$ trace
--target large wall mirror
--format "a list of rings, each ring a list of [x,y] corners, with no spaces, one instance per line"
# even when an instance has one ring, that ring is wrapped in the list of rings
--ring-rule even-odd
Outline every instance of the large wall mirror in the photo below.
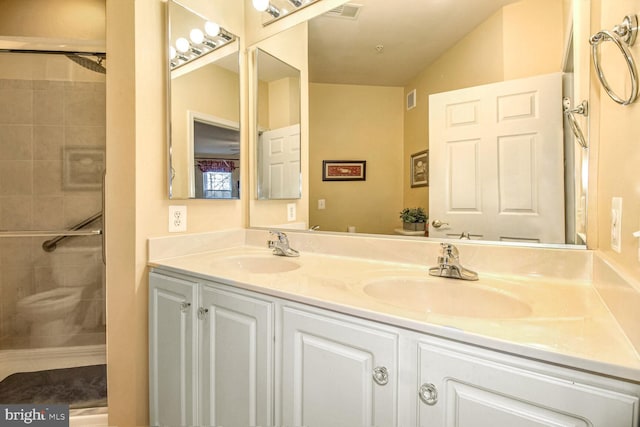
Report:
[[[240,104],[239,45],[237,37],[220,27],[212,21],[194,12],[174,1],[168,1],[169,83],[169,172],[169,197],[173,199],[238,199],[240,187]]]
[[[258,47],[255,51],[257,70],[256,92],[257,96],[256,108],[257,112],[256,160],[257,174],[257,195],[259,200],[296,199],[301,198],[301,177],[300,90],[300,71]]]
[[[583,245],[586,220],[586,178],[588,150],[580,147],[563,127],[562,96],[574,96],[573,105],[577,105],[588,92],[588,50],[588,43],[572,44],[572,39],[584,41],[588,38],[589,2],[562,0],[480,0],[466,3],[463,9],[455,2],[428,1],[397,3],[381,0],[364,0],[344,5],[309,21],[309,227],[318,226],[320,231],[405,235],[399,215],[403,208],[423,207],[432,220],[442,220],[441,228],[428,227],[429,237],[456,238],[463,234],[477,240]],[[553,98],[539,99],[542,90],[536,86],[498,94],[489,104],[501,104],[502,111],[489,113],[490,120],[533,115],[536,122],[548,120],[537,113],[549,112],[555,127],[550,131],[554,146],[552,153],[541,149],[547,137],[519,122],[507,134],[493,134],[493,152],[478,154],[483,136],[456,133],[431,139],[437,126],[429,121],[430,116],[463,129],[488,110],[455,91],[545,77],[552,78]],[[366,161],[366,180],[323,180],[323,161],[327,160]],[[532,225],[512,225],[513,234],[490,230],[497,222],[540,216],[550,210],[541,203],[553,197],[556,202],[552,215]],[[429,96],[449,92],[453,95],[441,105],[437,114],[429,108]],[[482,156],[499,168],[487,179],[481,179],[487,167],[480,161]],[[490,209],[497,215],[470,223],[461,223],[465,215],[481,218]],[[540,230],[554,227],[554,238],[547,238]],[[578,117],[585,130],[588,118]],[[549,164],[553,173],[537,167]],[[440,202],[432,194],[445,194]],[[435,173],[443,173],[445,178],[436,178]]]

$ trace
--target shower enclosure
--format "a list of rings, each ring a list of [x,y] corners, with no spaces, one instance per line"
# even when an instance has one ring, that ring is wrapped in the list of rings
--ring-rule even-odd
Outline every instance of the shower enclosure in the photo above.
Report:
[[[81,371],[62,371],[79,367],[99,366],[90,373],[92,386],[105,387],[104,371],[105,355],[105,286],[102,241],[103,175],[105,168],[105,80],[104,55],[67,55],[60,52],[0,52],[0,381],[11,380],[25,388],[29,377],[50,370],[61,378],[81,376]],[[106,406],[106,395],[97,398],[94,390],[84,397],[75,392],[67,403],[72,407]],[[0,403],[13,403],[21,397],[8,395],[7,389],[20,389],[16,385],[3,387],[0,383]]]

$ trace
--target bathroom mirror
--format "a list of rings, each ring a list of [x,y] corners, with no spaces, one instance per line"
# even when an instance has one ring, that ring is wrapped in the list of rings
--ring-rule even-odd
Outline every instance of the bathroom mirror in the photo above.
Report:
[[[168,115],[170,123],[168,129],[169,168],[168,175],[170,199],[238,199],[240,186],[240,106],[239,43],[237,37],[220,27],[212,21],[192,11],[175,1],[168,1],[168,58],[169,78]]]
[[[466,3],[463,9],[456,2],[426,1],[398,4],[382,0],[365,0],[346,4],[308,21],[309,43],[309,214],[308,227],[319,226],[320,231],[343,232],[351,230],[361,233],[403,235],[399,213],[403,208],[421,206],[430,214],[429,203],[431,185],[428,180],[413,180],[410,163],[421,156],[433,163],[429,155],[429,95],[497,82],[554,73],[562,75],[566,93],[571,93],[573,72],[585,91],[574,99],[575,106],[588,95],[589,55],[575,50],[589,47],[584,43],[571,45],[572,31],[582,31],[574,36],[574,40],[588,40],[589,2],[571,2],[560,0],[480,0]],[[558,187],[565,190],[563,211],[557,221],[566,222],[566,233],[560,244],[583,245],[585,236],[587,150],[581,149],[569,138],[563,151],[566,177]],[[326,181],[322,179],[323,160],[366,160],[367,180],[354,181]],[[577,19],[587,22],[580,28],[572,28]],[[572,5],[579,8],[580,17],[574,18]],[[561,97],[556,111],[562,122]],[[544,26],[544,37],[538,30]],[[539,243],[560,243],[540,240]]]
[[[300,71],[272,55],[258,48],[255,50],[257,73],[256,89],[257,97],[256,107],[257,111],[256,162],[257,172],[257,196],[259,200],[296,199],[301,198],[300,115]]]

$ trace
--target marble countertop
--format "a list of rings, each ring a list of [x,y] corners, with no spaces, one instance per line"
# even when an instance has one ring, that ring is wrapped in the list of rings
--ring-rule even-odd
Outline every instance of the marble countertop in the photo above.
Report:
[[[274,257],[268,249],[246,245],[237,247],[150,261],[149,266],[187,274],[229,285],[425,333],[593,372],[640,382],[640,358],[591,283],[586,280],[569,280],[502,274],[480,274],[480,281],[468,282],[428,276],[428,266],[304,252],[297,258]],[[411,292],[426,281],[434,288],[447,290],[437,295],[438,305],[426,306],[416,302],[415,293],[402,294],[406,288]],[[383,298],[372,295],[375,283],[384,288],[386,282],[397,283],[399,288],[392,298]],[[488,296],[488,301],[482,301],[484,293]]]

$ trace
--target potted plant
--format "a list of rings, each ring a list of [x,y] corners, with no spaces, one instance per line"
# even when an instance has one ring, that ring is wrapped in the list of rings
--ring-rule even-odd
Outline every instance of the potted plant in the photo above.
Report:
[[[424,231],[426,222],[428,221],[428,217],[423,208],[420,207],[416,208],[404,208],[400,213],[400,217],[403,222],[403,229],[413,231]]]

